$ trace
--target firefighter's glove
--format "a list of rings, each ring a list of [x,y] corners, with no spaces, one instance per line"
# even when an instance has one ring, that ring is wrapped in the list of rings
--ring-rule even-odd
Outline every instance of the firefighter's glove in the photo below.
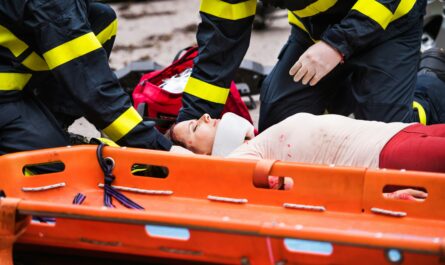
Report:
[[[312,86],[316,85],[319,81],[335,68],[343,59],[343,57],[338,51],[321,40],[310,47],[302,54],[298,60],[290,70],[289,74],[292,76],[295,82],[299,82],[301,81],[304,85],[308,84]]]

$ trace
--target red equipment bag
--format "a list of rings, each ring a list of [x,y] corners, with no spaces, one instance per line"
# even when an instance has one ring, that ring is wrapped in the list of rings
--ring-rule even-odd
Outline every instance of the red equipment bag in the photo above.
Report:
[[[187,69],[193,67],[193,60],[198,54],[198,47],[189,47],[180,52],[176,57],[171,65],[162,70],[154,71],[146,74],[141,77],[140,81],[133,92],[133,96],[134,106],[145,119],[155,121],[159,130],[164,133],[174,123],[182,105],[182,93],[175,94],[165,90],[160,87],[164,80],[172,77],[181,73]],[[229,95],[224,108],[223,113],[228,112],[232,112],[242,117],[253,123],[247,107],[241,98],[234,82],[232,82]]]

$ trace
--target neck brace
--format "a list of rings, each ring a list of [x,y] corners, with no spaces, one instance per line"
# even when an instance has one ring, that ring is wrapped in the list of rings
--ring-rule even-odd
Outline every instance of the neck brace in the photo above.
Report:
[[[244,143],[246,136],[249,132],[253,132],[254,128],[252,124],[245,119],[233,113],[225,113],[221,119],[218,125],[212,150],[212,155],[215,156],[225,157],[233,151],[238,147]]]

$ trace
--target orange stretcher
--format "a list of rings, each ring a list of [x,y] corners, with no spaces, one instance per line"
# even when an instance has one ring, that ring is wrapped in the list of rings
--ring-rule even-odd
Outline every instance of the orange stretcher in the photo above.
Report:
[[[145,210],[127,209],[114,200],[115,208],[103,207],[104,175],[97,161],[95,145],[51,149],[11,154],[0,157],[0,189],[7,196],[0,199],[0,264],[12,264],[11,250],[14,243],[37,246],[84,250],[177,260],[226,264],[438,264],[445,263],[445,174],[403,171],[311,165],[296,163],[223,159],[206,156],[177,155],[166,152],[126,148],[105,147],[103,155],[115,165],[113,172],[116,178],[112,184],[130,199],[143,206]],[[429,194],[425,201],[409,201],[386,198],[381,194],[387,186],[423,188]],[[292,177],[295,183],[292,191],[272,190],[259,187],[267,175]],[[26,176],[26,168],[54,162],[65,165],[63,170],[55,173]],[[142,176],[136,173],[135,165],[163,167],[165,175]],[[79,192],[87,197],[81,205],[72,205],[73,199]],[[56,217],[53,222],[35,222],[30,217]]]

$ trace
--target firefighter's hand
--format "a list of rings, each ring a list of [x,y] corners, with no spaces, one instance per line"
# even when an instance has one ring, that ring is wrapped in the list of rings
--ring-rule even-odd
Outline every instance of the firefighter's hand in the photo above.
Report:
[[[316,85],[319,81],[336,67],[342,60],[342,55],[336,50],[324,42],[320,41],[311,46],[303,53],[299,59],[290,70],[289,74],[294,77],[294,81],[297,82],[301,81],[304,85],[308,84],[312,86]]]

